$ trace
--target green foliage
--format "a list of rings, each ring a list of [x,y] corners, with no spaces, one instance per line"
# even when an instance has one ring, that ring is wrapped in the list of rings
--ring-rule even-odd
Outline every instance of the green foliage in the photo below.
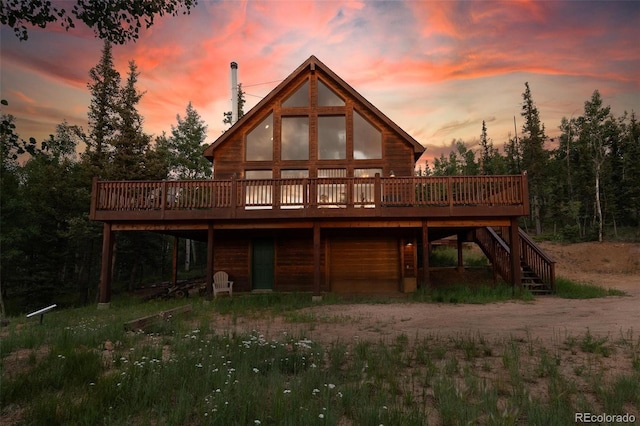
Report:
[[[626,294],[620,290],[612,289],[607,289],[596,285],[585,283],[580,283],[561,277],[556,277],[556,295],[560,297],[571,299],[582,299],[597,298],[611,296],[622,296]]]
[[[177,125],[172,127],[171,136],[159,138],[158,143],[158,149],[166,151],[167,159],[171,177],[181,179],[201,179],[211,177],[212,171],[211,163],[202,155],[203,147],[207,134],[207,126],[190,102],[189,102],[186,108],[185,117],[177,116]]]
[[[0,17],[0,22],[13,28],[15,36],[24,41],[28,39],[28,31],[27,26],[44,28],[51,23],[59,23],[66,30],[73,28],[80,22],[92,29],[97,37],[119,44],[137,40],[142,27],[148,28],[153,25],[156,16],[187,14],[197,5],[197,0],[166,0],[154,1],[130,0],[126,1],[114,0],[103,0],[96,2],[89,0],[76,0],[71,9],[67,9],[67,2],[63,2],[64,7],[60,7],[56,2],[42,1],[5,0],[2,5]]]

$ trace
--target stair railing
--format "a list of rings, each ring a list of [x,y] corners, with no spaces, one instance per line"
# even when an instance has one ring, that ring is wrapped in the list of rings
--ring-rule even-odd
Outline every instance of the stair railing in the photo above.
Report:
[[[543,282],[553,292],[555,292],[555,261],[548,256],[522,229],[519,229],[521,261],[528,265],[531,269]]]
[[[475,238],[476,242],[486,255],[492,262],[494,270],[507,282],[511,282],[510,248],[500,236],[490,227],[475,228]]]

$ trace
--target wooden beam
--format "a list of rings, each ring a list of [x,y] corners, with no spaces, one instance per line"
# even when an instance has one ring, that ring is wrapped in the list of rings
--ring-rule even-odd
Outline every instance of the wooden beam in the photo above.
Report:
[[[172,263],[172,264],[171,286],[176,288],[177,284],[178,261],[178,250],[179,238],[175,236],[173,240]]]
[[[103,238],[102,251],[101,270],[99,292],[99,304],[104,305],[108,305],[110,302],[111,291],[112,269],[113,247],[114,242],[113,233],[110,223],[104,223],[103,228]]]
[[[517,218],[513,218],[511,221],[511,225],[509,229],[509,233],[510,241],[509,241],[511,256],[511,283],[514,289],[521,293],[522,288],[521,277],[520,252],[520,248],[519,227]]]
[[[139,318],[125,323],[124,327],[126,331],[132,331],[143,330],[151,324],[153,324],[159,321],[167,321],[175,316],[191,312],[193,306],[189,305],[185,305],[183,306],[160,312],[156,314]]]
[[[423,283],[422,283],[425,288],[428,288],[430,283],[429,268],[429,248],[428,227],[429,225],[425,219],[422,223],[422,250],[423,272]]]
[[[462,272],[464,271],[463,258],[463,237],[461,232],[458,232],[457,237],[457,251],[458,263],[457,268],[458,272]]]
[[[313,296],[321,296],[320,286],[321,282],[321,239],[320,224],[316,222],[313,228],[313,245],[314,267],[314,277]]]
[[[206,278],[206,288],[207,296],[210,300],[213,296],[213,285],[214,263],[214,226],[211,222],[208,227],[207,244],[207,255]]]

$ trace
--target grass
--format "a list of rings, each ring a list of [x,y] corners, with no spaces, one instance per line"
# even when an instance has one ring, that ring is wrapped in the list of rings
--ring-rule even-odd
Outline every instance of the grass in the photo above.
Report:
[[[640,339],[629,329],[616,339],[587,333],[555,339],[550,346],[526,334],[526,338],[491,339],[478,334],[410,336],[402,334],[389,341],[313,342],[304,331],[297,335],[285,334],[268,339],[257,330],[246,335],[217,329],[215,317],[223,314],[236,320],[281,318],[284,323],[296,323],[311,331],[318,322],[327,324],[360,321],[348,316],[327,316],[302,310],[314,304],[308,294],[273,293],[204,300],[170,300],[141,303],[132,297],[117,296],[109,310],[97,311],[94,306],[49,312],[41,326],[35,319],[17,318],[3,331],[0,358],[2,391],[0,397],[0,424],[230,424],[416,424],[522,424],[569,424],[574,412],[640,412]],[[510,286],[453,286],[419,291],[411,297],[412,303],[488,303],[512,299]],[[185,304],[193,305],[190,314],[156,323],[144,332],[124,332],[123,323]],[[566,294],[582,297],[593,289],[567,280],[561,284]],[[334,295],[327,295],[321,304],[345,303]],[[532,297],[524,292],[519,299],[528,300]],[[612,294],[606,291],[595,293],[600,297]]]
[[[556,295],[563,298],[574,299],[583,299],[598,298],[610,296],[622,296],[626,294],[623,291],[611,288],[607,289],[597,285],[586,283],[577,282],[563,277],[558,277],[556,280]]]
[[[258,330],[244,334],[226,332],[216,329],[215,317],[223,314],[240,318],[272,318],[276,316],[304,325],[311,321],[334,321],[298,312],[308,304],[308,295],[270,295],[219,299],[212,302],[193,300],[191,314],[162,322],[144,332],[124,332],[123,322],[177,306],[186,301],[162,301],[139,303],[126,299],[115,301],[109,310],[99,311],[92,307],[56,311],[47,315],[43,324],[17,317],[4,332],[1,346],[2,388],[0,399],[0,420],[4,424],[50,424],[171,425],[194,424],[220,425],[430,424],[571,424],[574,411],[621,413],[629,410],[637,415],[640,409],[640,339],[629,329],[616,339],[587,333],[545,343],[532,337],[492,339],[476,334],[409,336],[401,334],[389,340],[344,342],[330,339],[323,344],[310,340],[303,332],[267,338]],[[336,321],[352,321],[347,316]]]

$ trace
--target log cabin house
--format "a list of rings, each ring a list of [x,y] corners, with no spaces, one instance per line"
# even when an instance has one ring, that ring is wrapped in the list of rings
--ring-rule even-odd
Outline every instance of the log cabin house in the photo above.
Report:
[[[550,289],[553,284],[553,264],[518,227],[518,218],[529,214],[527,175],[426,177],[415,175],[415,163],[426,149],[313,55],[203,152],[213,165],[212,180],[176,181],[94,181],[90,218],[104,223],[102,266],[99,302],[108,305],[110,297],[113,232],[138,231],[159,232],[208,242],[207,287],[210,291],[213,272],[224,269],[234,282],[234,291],[310,291],[315,298],[326,292],[413,292],[418,285],[429,285],[429,242],[454,235],[461,241],[475,241],[489,257],[495,271],[514,286],[521,286],[525,272],[535,275],[537,286]]]

